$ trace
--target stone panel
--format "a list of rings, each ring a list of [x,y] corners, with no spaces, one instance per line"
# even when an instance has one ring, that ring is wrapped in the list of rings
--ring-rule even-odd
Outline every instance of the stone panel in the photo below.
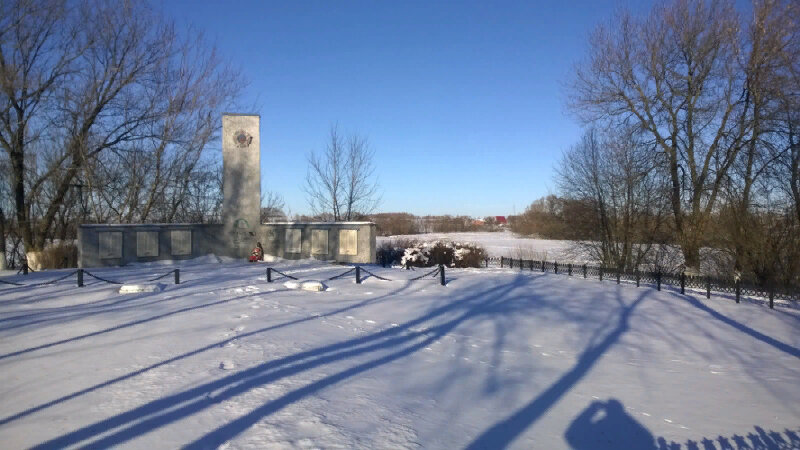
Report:
[[[98,233],[98,240],[99,244],[98,255],[100,259],[107,259],[122,258],[122,232],[118,232],[102,232]]]
[[[154,257],[158,256],[158,231],[138,231],[136,234],[136,251],[137,257]]]
[[[358,231],[356,230],[344,229],[339,231],[339,254],[344,255],[353,256],[358,254]]]
[[[177,256],[191,255],[192,251],[192,234],[191,230],[173,230],[170,232],[171,248],[171,254]]]
[[[321,255],[319,254],[328,255],[328,229],[313,229],[311,232],[311,242],[312,254]]]
[[[287,229],[285,236],[285,253],[301,253],[302,247],[302,230],[298,229]]]

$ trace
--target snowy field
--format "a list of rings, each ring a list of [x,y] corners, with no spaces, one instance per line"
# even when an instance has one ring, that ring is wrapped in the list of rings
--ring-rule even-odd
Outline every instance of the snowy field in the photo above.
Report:
[[[402,235],[377,238],[378,247],[384,242],[400,239],[408,239],[422,241],[445,240],[460,242],[470,242],[479,244],[484,247],[491,257],[509,257],[527,259],[545,259],[549,261],[573,261],[578,262],[586,259],[576,255],[570,249],[572,242],[563,240],[531,239],[521,237],[509,231],[501,231],[499,232],[465,232],[443,233],[431,233],[411,235]]]
[[[202,259],[181,265],[182,285],[165,284],[162,292],[120,295],[117,287],[87,278],[87,287],[77,288],[72,280],[37,288],[0,287],[0,448],[36,448],[306,448],[377,449],[421,448],[616,449],[800,449],[800,311],[712,297],[682,296],[674,292],[505,269],[447,269],[448,286],[440,286],[437,280],[384,282],[371,277],[358,286],[350,276],[325,283],[327,291],[307,292],[264,281],[264,265]],[[308,261],[280,262],[274,266],[301,279],[326,279],[350,268]],[[144,265],[92,271],[100,276],[134,282],[165,273],[172,265]],[[406,279],[423,273],[373,267],[369,269],[388,278]],[[58,276],[59,270],[12,278],[29,283]]]

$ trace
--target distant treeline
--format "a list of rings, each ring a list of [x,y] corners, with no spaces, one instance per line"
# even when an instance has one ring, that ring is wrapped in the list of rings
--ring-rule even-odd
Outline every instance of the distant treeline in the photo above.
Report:
[[[378,235],[384,236],[399,235],[408,235],[425,233],[446,232],[491,231],[496,231],[501,228],[497,226],[495,217],[490,216],[483,219],[477,219],[467,216],[453,216],[449,215],[435,216],[418,216],[408,213],[398,212],[400,213],[384,213],[372,214],[367,218],[376,223]]]

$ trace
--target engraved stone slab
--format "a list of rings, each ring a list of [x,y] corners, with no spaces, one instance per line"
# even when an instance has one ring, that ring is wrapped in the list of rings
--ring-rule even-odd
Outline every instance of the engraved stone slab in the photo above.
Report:
[[[324,229],[316,229],[311,231],[311,238],[312,254],[328,254],[328,230]]]
[[[192,235],[191,230],[173,230],[170,232],[171,244],[171,254],[176,256],[191,255],[192,251]]]
[[[339,255],[357,255],[357,230],[339,230]]]
[[[300,253],[302,240],[301,239],[302,234],[302,230],[298,229],[287,229],[285,237],[285,253]]]
[[[120,258],[122,257],[122,232],[98,232],[99,246],[99,258],[103,259]]]
[[[137,249],[137,257],[153,257],[158,256],[158,231],[140,231],[136,233]]]

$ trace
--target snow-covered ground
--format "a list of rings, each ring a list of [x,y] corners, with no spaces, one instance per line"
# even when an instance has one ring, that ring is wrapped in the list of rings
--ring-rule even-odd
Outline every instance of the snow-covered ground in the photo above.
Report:
[[[76,288],[74,279],[38,288],[0,287],[0,447],[5,448],[238,448],[542,448],[617,449],[621,448],[704,449],[800,448],[800,312],[716,297],[682,296],[675,292],[505,269],[448,269],[444,288],[434,279],[412,282],[369,279],[356,286],[352,276],[326,282],[323,293],[286,288],[281,281],[267,284],[263,265],[205,259],[181,265],[182,285],[167,284],[162,292],[121,295],[117,287],[87,278],[87,287]],[[350,268],[309,261],[278,262],[274,266],[303,280],[324,280]],[[165,273],[173,266],[156,264],[91,271],[98,276],[134,283]],[[401,280],[423,273],[371,267],[376,274]],[[66,272],[48,271],[12,279],[33,283]]]
[[[485,248],[490,256],[498,257],[502,256],[527,259],[544,259],[551,261],[581,260],[580,256],[576,258],[575,251],[570,249],[572,241],[523,238],[509,231],[500,231],[498,232],[469,232],[447,233],[431,233],[412,235],[402,235],[377,238],[378,247],[384,242],[400,239],[408,239],[422,241],[445,240],[461,242],[470,242],[479,244]]]

